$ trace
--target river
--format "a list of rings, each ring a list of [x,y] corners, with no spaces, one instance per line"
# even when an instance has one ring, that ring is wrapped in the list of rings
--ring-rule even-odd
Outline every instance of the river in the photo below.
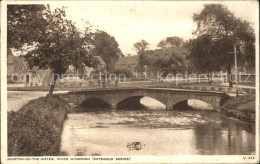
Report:
[[[92,109],[87,112],[75,113],[69,113],[64,125],[62,135],[61,150],[64,154],[71,155],[128,155],[212,155],[247,155],[255,153],[255,132],[254,125],[232,119],[220,113],[210,110],[191,110],[165,111],[165,106],[153,99],[146,97],[141,100],[142,104],[148,106],[148,109],[125,110],[111,110],[107,108],[99,109]],[[18,111],[24,105],[30,101],[39,97],[44,96],[48,93],[46,92],[7,91],[8,101],[8,111]],[[202,109],[210,108],[207,105],[197,101],[189,101],[189,105],[196,106]],[[137,141],[142,146],[140,150],[129,149],[127,145]]]
[[[61,147],[61,151],[65,154],[72,156],[77,155],[128,155],[217,155],[247,155],[255,153],[255,134],[254,125],[232,119],[220,113],[210,110],[185,110],[166,111],[160,103],[153,99],[145,97],[141,101],[144,105],[148,105],[149,109],[121,110],[111,110],[107,108],[87,110],[89,112],[74,113],[70,113],[64,124]],[[192,104],[201,104],[195,101]],[[128,144],[132,146],[127,147]],[[136,146],[134,143],[138,143]]]

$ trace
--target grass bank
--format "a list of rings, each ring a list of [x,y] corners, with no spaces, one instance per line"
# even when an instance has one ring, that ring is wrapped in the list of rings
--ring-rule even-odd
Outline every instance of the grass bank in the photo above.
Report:
[[[60,155],[60,151],[61,135],[63,127],[63,123],[66,117],[69,106],[68,104],[55,96],[51,99],[44,97],[34,100],[25,105],[22,109],[17,112],[8,112],[8,156],[47,156]]]
[[[239,119],[247,122],[254,123],[255,123],[255,95],[253,94],[249,94],[247,95],[242,95],[237,98],[233,97],[226,102],[222,107],[222,113],[223,113],[231,117]]]

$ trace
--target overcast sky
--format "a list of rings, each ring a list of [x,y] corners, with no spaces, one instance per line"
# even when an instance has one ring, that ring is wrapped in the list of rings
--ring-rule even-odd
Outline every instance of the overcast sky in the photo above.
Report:
[[[75,5],[71,4],[55,5],[50,5],[51,9],[58,7],[65,6],[66,8],[67,18],[73,20],[79,28],[83,29],[84,22],[87,21],[96,29],[102,30],[115,37],[118,43],[120,48],[124,54],[129,54],[127,53],[135,54],[133,44],[139,40],[143,39],[150,43],[150,49],[155,49],[158,42],[168,36],[177,36],[181,37],[185,40],[192,38],[192,31],[196,30],[196,25],[192,19],[193,14],[202,10],[204,2],[194,2],[190,1],[182,2],[167,1],[157,2],[152,1],[146,2],[103,2],[89,2],[82,4]],[[258,3],[252,2],[237,1],[231,2],[222,3],[237,16],[254,23],[257,18],[257,8]]]

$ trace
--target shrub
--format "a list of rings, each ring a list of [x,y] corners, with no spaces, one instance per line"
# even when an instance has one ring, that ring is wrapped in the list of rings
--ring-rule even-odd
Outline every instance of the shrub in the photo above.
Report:
[[[118,76],[121,74],[122,75],[123,74],[127,77],[132,77],[132,72],[128,69],[117,69],[113,72]]]
[[[23,107],[20,111],[16,112],[8,112],[8,156],[48,156],[59,155],[62,129],[69,105],[63,101],[56,97],[50,99],[43,97],[32,101]]]
[[[151,79],[147,77],[133,77],[127,80],[131,81],[151,81]]]
[[[40,117],[35,117],[35,115],[30,113],[21,113],[10,112],[8,115],[8,156],[34,156],[55,155],[58,151],[59,147],[60,137],[58,133],[53,130],[52,126],[47,120]]]
[[[224,104],[222,107],[222,109],[227,111],[228,110],[249,110],[255,112],[255,95],[248,95],[250,94],[246,95],[240,96],[237,98],[234,97],[228,100]]]
[[[240,96],[237,98],[234,97],[228,100],[224,104],[221,108],[222,108],[222,113],[227,114],[225,115],[231,116],[238,119],[253,123],[255,123],[255,95],[242,95],[244,96]]]

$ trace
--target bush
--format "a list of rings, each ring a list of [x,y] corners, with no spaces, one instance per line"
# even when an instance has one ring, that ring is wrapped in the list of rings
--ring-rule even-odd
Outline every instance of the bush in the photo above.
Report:
[[[133,77],[127,80],[131,81],[151,81],[151,79],[147,77]]]
[[[47,120],[41,117],[37,117],[33,114],[27,113],[18,113],[12,112],[8,114],[8,156],[37,156],[52,155],[56,155],[58,151],[59,147],[60,138],[59,134],[52,129],[52,125],[49,124]]]
[[[122,75],[123,74],[127,77],[132,77],[133,74],[132,73],[129,69],[117,69],[113,72],[118,76],[121,74]]]
[[[234,97],[228,100],[224,104],[221,108],[222,108],[222,113],[223,113],[229,116],[245,121],[253,123],[255,123],[255,95],[242,95],[244,96],[240,96],[237,98]]]
[[[227,111],[228,110],[249,110],[253,112],[255,112],[255,95],[248,95],[250,94],[246,95],[240,96],[237,98],[234,97],[228,100],[227,101],[222,107],[222,109]]]
[[[32,101],[23,107],[20,111],[16,112],[8,112],[8,156],[48,156],[59,155],[62,129],[64,120],[65,120],[69,105],[63,101],[56,97],[50,99],[43,97]]]

